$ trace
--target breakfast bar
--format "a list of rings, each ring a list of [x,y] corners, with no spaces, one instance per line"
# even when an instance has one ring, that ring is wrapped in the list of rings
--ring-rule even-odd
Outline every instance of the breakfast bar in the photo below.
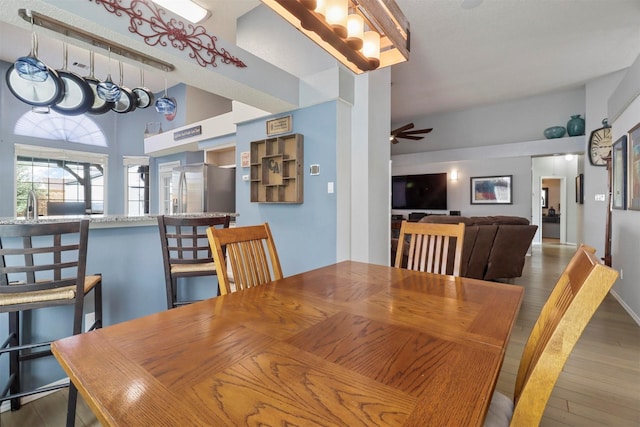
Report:
[[[0,218],[0,224],[10,224],[44,222],[62,222],[86,218],[90,220],[89,237],[87,255],[87,270],[88,274],[101,273],[102,277],[103,324],[107,326],[166,310],[166,296],[162,252],[156,216],[93,216],[40,217],[36,219],[12,218]],[[53,338],[67,336],[70,332],[68,325],[71,324],[72,310],[68,305],[41,309],[26,313],[33,330],[39,335]],[[44,360],[34,361],[26,376],[32,377],[31,381],[40,386],[59,380],[65,376],[63,371],[52,357]],[[188,287],[194,299],[209,298],[217,294],[216,279],[211,277],[195,278],[188,278],[193,285]],[[220,216],[229,215],[236,217],[236,213],[203,213],[190,216]],[[3,313],[0,317],[0,330],[7,331],[7,315]],[[92,301],[86,300],[84,310],[90,317],[93,310]],[[7,358],[0,358],[0,369],[7,370]]]

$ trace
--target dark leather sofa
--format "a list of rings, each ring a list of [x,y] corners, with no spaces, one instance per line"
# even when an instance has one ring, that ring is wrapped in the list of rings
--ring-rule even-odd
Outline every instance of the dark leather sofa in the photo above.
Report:
[[[419,222],[438,223],[465,223],[465,235],[463,247],[461,275],[467,277],[488,280],[507,279],[521,276],[526,254],[530,246],[537,229],[537,225],[531,225],[526,218],[510,216],[465,217],[457,216],[430,215],[422,218]],[[392,239],[392,263],[395,262],[395,249],[397,245],[397,239]],[[453,261],[453,256],[448,257]]]

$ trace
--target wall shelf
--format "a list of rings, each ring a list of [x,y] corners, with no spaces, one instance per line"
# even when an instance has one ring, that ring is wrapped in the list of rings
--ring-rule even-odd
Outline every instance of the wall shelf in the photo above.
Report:
[[[303,176],[302,172],[303,158],[303,135],[299,134],[288,135],[250,142],[250,168],[251,202],[266,203],[303,203]]]

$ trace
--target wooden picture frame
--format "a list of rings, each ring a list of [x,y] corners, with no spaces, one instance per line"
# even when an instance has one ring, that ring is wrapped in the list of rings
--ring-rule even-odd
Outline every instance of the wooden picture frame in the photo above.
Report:
[[[627,207],[631,210],[640,210],[640,123],[629,131],[628,137],[628,141],[627,184],[628,192]]]
[[[584,175],[583,174],[579,174],[575,179],[575,185],[576,203],[580,204],[584,204],[584,178],[583,180]]]
[[[547,187],[543,187],[541,191],[541,207],[544,208],[548,208],[548,194],[549,190]]]
[[[613,143],[612,148],[612,172],[611,205],[613,209],[626,209],[627,199],[627,137],[625,134]]]
[[[513,204],[513,188],[512,183],[513,179],[513,175],[505,175],[501,176],[470,177],[470,192],[471,204]]]

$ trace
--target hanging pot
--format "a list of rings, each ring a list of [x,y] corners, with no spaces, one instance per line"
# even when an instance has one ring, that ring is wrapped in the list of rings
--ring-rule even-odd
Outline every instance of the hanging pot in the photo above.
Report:
[[[119,113],[126,113],[135,110],[137,103],[137,99],[134,93],[123,85],[123,66],[121,62],[119,62],[120,80],[120,94],[113,107],[112,106],[112,111]]]
[[[154,103],[154,96],[152,92],[144,86],[144,72],[142,68],[140,70],[140,75],[141,79],[140,86],[133,89],[132,90],[136,97],[137,103],[137,107],[143,109],[148,107]]]
[[[66,42],[63,46],[63,68],[56,71],[64,83],[65,88],[63,97],[55,104],[50,107],[58,113],[69,115],[76,115],[85,114],[93,104],[95,96],[91,88],[83,78],[74,73],[67,70],[68,62],[68,52]]]
[[[51,106],[60,100],[64,94],[64,83],[53,69],[47,67],[48,78],[44,81],[39,82],[25,79],[21,77],[15,68],[15,63],[8,68],[5,77],[8,88],[14,96],[23,102],[33,106]]]
[[[38,107],[43,106],[49,106],[59,101],[64,94],[64,84],[56,72],[37,59],[37,51],[38,47],[36,34],[32,32],[32,46],[30,54],[26,57],[19,58],[15,63],[10,66],[5,75],[6,82],[9,89],[14,96],[27,104]]]
[[[92,50],[90,53],[90,75],[84,78],[84,80],[90,88],[93,93],[94,97],[94,101],[92,106],[88,109],[87,113],[96,115],[103,114],[111,110],[114,104],[113,102],[109,102],[99,97],[97,91],[97,86],[101,83],[94,75],[94,53]]]

